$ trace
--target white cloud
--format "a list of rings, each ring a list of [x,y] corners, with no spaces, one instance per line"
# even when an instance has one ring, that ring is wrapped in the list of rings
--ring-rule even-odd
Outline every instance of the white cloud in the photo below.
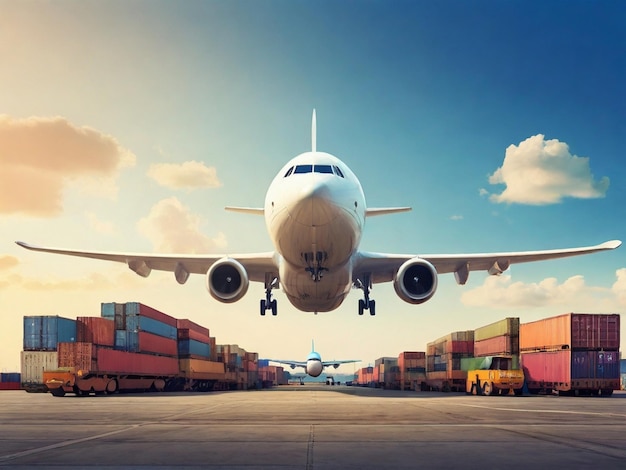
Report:
[[[90,187],[106,188],[108,195],[115,189],[114,178],[120,168],[134,164],[136,158],[131,152],[123,148],[112,136],[106,135],[88,127],[77,127],[61,117],[33,117],[25,119],[15,119],[5,115],[0,117],[0,213],[19,213],[35,216],[53,217],[63,211],[63,191],[70,181],[87,177],[91,179]]]
[[[107,234],[111,234],[115,233],[115,231],[113,223],[101,220],[92,212],[86,212],[85,215],[88,221],[91,228],[95,231],[99,233]]]
[[[616,309],[620,306],[626,306],[626,267],[616,272],[618,280],[611,288],[607,288],[587,285],[582,275],[572,276],[560,284],[556,278],[548,278],[536,283],[513,282],[511,276],[506,274],[499,276],[488,276],[481,286],[464,292],[461,297],[462,303],[467,306],[497,308],[530,308],[546,306],[561,306],[566,309],[594,311],[611,311]]]
[[[488,177],[491,184],[504,184],[506,187],[502,193],[490,195],[490,200],[499,203],[514,203],[540,205],[559,203],[566,197],[586,199],[604,197],[609,186],[609,178],[605,176],[598,181],[594,179],[589,166],[589,158],[570,154],[568,145],[555,139],[544,141],[544,135],[539,134],[522,141],[518,146],[510,145],[506,150],[503,165]]]
[[[459,220],[463,220],[463,216],[461,215],[452,215],[450,218],[450,220],[457,221]]]
[[[200,217],[194,214],[176,198],[172,197],[161,201],[152,207],[149,215],[138,222],[138,230],[152,242],[156,251],[172,253],[209,253],[226,247],[227,243],[225,235],[220,232],[214,239],[202,234],[200,227],[202,221]]]
[[[152,164],[147,174],[161,185],[173,189],[186,189],[209,188],[214,188],[222,186],[217,176],[217,172],[215,167],[207,167],[204,163],[195,161],[188,161],[181,164]]]

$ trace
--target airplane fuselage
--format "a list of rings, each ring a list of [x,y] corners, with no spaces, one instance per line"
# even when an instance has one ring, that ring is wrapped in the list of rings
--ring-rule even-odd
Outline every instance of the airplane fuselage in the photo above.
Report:
[[[340,305],[350,290],[352,283],[352,257],[357,251],[361,238],[365,217],[366,205],[363,190],[357,178],[345,164],[332,155],[322,152],[307,152],[296,157],[286,164],[274,179],[267,193],[264,210],[267,228],[275,248],[281,259],[279,271],[281,287],[292,304],[300,310],[312,312],[331,311]]]

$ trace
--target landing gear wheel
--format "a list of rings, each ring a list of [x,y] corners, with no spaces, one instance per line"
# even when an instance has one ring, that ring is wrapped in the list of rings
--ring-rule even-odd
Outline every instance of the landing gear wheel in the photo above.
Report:
[[[365,303],[363,299],[359,299],[358,308],[358,314],[363,316],[365,308]]]
[[[274,298],[270,303],[270,308],[273,316],[276,316],[277,314],[277,302]]]
[[[261,316],[265,316],[266,308],[266,301],[263,299],[261,299],[260,304],[260,314]]]
[[[373,316],[376,314],[376,305],[375,300],[370,300],[369,303],[369,307],[370,315]]]

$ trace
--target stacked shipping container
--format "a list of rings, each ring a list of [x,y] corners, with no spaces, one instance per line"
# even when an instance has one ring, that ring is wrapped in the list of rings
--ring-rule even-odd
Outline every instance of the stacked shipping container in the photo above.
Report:
[[[608,395],[619,388],[619,368],[620,318],[618,314],[591,314],[570,313],[520,325],[520,343],[521,359],[529,392],[536,393],[540,391],[581,394],[597,393]]]
[[[19,390],[21,387],[21,374],[16,372],[12,373],[0,373],[0,390]]]
[[[24,316],[24,350],[22,354],[22,387],[31,390],[46,391],[42,373],[59,369],[71,371],[86,380],[91,377],[118,376],[118,386],[125,380],[128,385],[133,380],[137,383],[150,383],[158,389],[162,389],[168,384],[176,389],[211,390],[218,381],[222,385],[218,388],[248,388],[250,383],[257,387],[257,367],[258,355],[244,350],[236,345],[225,345],[227,355],[221,357],[222,362],[217,362],[217,348],[214,337],[210,337],[208,329],[189,320],[177,319],[143,304],[135,302],[123,303],[101,303],[101,317],[79,317],[75,320],[54,316]],[[151,377],[159,380],[140,382]],[[231,367],[229,376],[225,366]]]
[[[474,330],[474,358],[482,358],[494,356],[503,356],[512,358],[512,369],[519,369],[519,355],[520,351],[519,342],[520,321],[518,317],[509,317]],[[464,367],[465,370],[469,370]]]
[[[458,391],[465,390],[465,384],[467,377],[467,372],[461,369],[461,358],[473,357],[474,349],[474,330],[461,331],[454,332],[427,344],[426,359],[426,370],[427,386],[432,389],[445,391],[450,390]]]
[[[400,373],[400,390],[419,390],[422,388],[422,384],[426,382],[426,352],[405,351],[398,356],[398,366]]]

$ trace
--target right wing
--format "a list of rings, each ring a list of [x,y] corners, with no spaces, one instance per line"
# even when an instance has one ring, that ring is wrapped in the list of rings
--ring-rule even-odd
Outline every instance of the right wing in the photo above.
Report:
[[[485,271],[496,274],[507,269],[509,265],[523,263],[569,257],[616,249],[622,244],[621,240],[611,240],[598,245],[564,249],[512,252],[477,253],[471,254],[395,254],[364,252],[359,252],[356,258],[354,269],[354,277],[369,275],[372,283],[389,282],[393,280],[398,270],[403,263],[413,258],[418,257],[429,262],[435,267],[437,274],[455,273],[465,280],[469,271]]]
[[[226,255],[215,254],[205,255],[173,254],[157,254],[135,253],[107,252],[86,251],[34,246],[25,242],[17,241],[18,245],[29,250],[87,258],[111,261],[127,264],[130,269],[143,277],[147,277],[152,269],[162,271],[177,272],[181,269],[190,274],[206,274],[211,265],[225,257],[234,259],[241,263],[246,270],[251,281],[264,282],[268,272],[278,273],[278,267],[277,258],[274,252]]]
[[[298,361],[278,360],[272,359],[268,359],[266,360],[286,365],[293,369],[296,367],[301,367],[305,369],[306,370],[307,363],[305,362]]]

